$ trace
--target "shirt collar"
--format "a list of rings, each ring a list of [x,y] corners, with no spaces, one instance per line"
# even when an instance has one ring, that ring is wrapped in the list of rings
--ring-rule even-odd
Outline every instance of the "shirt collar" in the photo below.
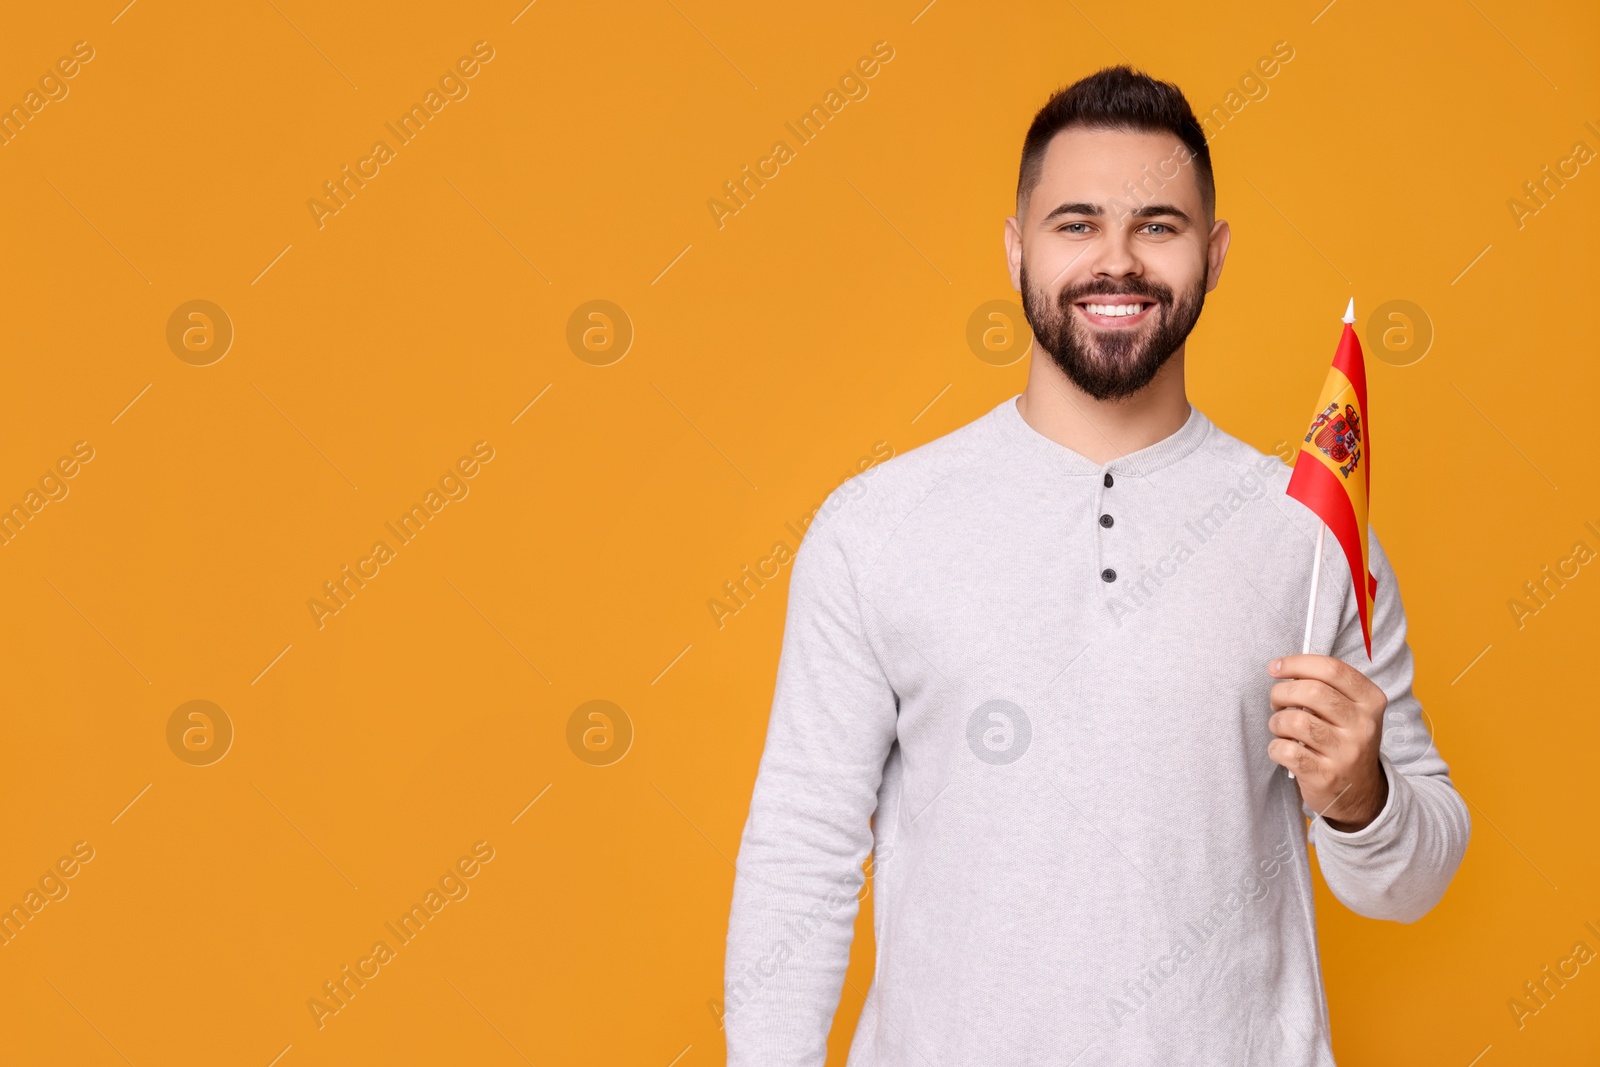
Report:
[[[1116,457],[1100,464],[1042,434],[1025,421],[1016,405],[1021,393],[1000,402],[990,414],[1001,435],[1027,452],[1037,455],[1062,472],[1071,475],[1125,474],[1131,476],[1146,475],[1172,464],[1196,449],[1207,436],[1212,424],[1199,409],[1190,404],[1188,417],[1180,428],[1165,438],[1141,449]]]

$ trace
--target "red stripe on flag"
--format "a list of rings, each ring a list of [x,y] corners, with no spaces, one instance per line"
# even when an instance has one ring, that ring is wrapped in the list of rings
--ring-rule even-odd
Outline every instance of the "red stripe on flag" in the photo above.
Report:
[[[1370,621],[1368,617],[1368,596],[1361,595],[1361,583],[1366,579],[1370,589],[1375,590],[1375,583],[1363,564],[1362,545],[1351,500],[1343,484],[1325,465],[1308,453],[1297,458],[1287,490],[1288,495],[1306,505],[1326,523],[1343,549],[1355,587],[1365,646],[1370,660],[1372,654]]]

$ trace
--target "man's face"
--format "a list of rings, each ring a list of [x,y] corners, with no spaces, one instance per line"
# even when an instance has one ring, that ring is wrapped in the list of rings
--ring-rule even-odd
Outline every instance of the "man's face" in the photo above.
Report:
[[[1098,401],[1129,397],[1145,387],[1182,346],[1199,317],[1206,292],[1215,286],[1228,242],[1227,222],[1206,223],[1193,161],[1175,134],[1073,129],[1058,133],[1047,150],[1042,174],[1026,205],[1026,218],[1008,222],[1007,242],[1012,260],[1013,282],[1022,293],[1024,311],[1036,340],[1074,384]]]

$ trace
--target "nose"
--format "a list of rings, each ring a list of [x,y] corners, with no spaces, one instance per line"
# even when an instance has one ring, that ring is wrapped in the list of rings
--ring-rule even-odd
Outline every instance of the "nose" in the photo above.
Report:
[[[1103,238],[1097,242],[1089,268],[1095,281],[1121,284],[1124,279],[1131,277],[1142,277],[1142,266],[1127,236],[1116,230],[1108,230]]]

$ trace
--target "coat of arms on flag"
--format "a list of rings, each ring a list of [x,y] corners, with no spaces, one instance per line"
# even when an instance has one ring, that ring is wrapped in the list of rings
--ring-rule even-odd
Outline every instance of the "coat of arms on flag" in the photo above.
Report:
[[[1316,416],[1308,433],[1305,438],[1306,442],[1314,441],[1323,452],[1340,464],[1340,473],[1346,477],[1358,466],[1361,456],[1360,416],[1353,404],[1345,404],[1343,413],[1339,411],[1336,400]],[[1347,459],[1351,461],[1347,464],[1343,463]]]

